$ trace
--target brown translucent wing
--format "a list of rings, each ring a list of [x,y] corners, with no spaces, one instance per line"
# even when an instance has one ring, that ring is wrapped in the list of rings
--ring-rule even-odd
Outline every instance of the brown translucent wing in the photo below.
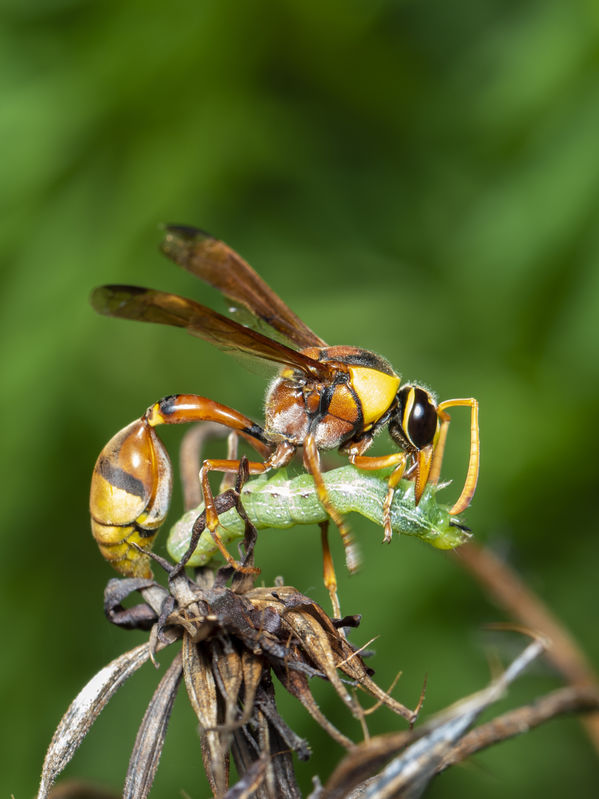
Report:
[[[104,315],[121,318],[162,324],[184,328],[192,335],[200,337],[226,351],[237,352],[257,358],[297,368],[309,376],[321,380],[330,380],[335,372],[325,363],[321,363],[234,321],[192,300],[173,294],[150,289],[124,285],[107,285],[96,288],[91,294],[91,304],[96,311]]]
[[[254,315],[282,334],[300,349],[313,346],[322,347],[327,345],[306,325],[301,321],[260,277],[245,260],[223,242],[196,228],[185,226],[169,225],[166,229],[167,233],[161,247],[163,253],[193,274],[219,290],[225,296],[234,302],[242,305]]]

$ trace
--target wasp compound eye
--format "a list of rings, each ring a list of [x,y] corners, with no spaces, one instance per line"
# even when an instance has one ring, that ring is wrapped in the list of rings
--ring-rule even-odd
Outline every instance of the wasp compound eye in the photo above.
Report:
[[[438,420],[437,409],[429,393],[420,387],[404,386],[398,395],[401,424],[403,434],[412,446],[419,450],[432,443],[437,429]]]

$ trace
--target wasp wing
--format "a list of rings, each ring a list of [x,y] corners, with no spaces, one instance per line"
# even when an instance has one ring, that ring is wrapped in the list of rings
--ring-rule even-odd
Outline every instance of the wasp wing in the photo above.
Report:
[[[96,288],[91,294],[91,304],[96,311],[104,315],[132,320],[149,322],[184,328],[191,334],[199,337],[226,351],[238,353],[292,367],[298,369],[308,376],[320,380],[330,380],[334,373],[330,366],[302,354],[192,300],[170,293],[139,287],[123,285],[107,285]]]
[[[286,305],[241,256],[225,243],[194,227],[169,225],[160,250],[172,260],[217,289],[225,296],[234,302],[242,305],[254,315],[280,333],[299,348],[327,346],[324,342],[295,314]]]

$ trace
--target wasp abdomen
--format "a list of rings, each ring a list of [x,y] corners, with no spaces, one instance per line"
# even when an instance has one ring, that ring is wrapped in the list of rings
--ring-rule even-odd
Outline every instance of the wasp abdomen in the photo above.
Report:
[[[151,549],[155,537],[167,514],[172,488],[172,469],[167,452],[153,429],[144,418],[134,422],[115,435],[100,453],[93,472],[90,496],[90,509],[92,520],[92,532],[104,557],[118,571],[125,576],[148,577],[152,574],[148,556],[139,551],[134,544],[147,551]]]

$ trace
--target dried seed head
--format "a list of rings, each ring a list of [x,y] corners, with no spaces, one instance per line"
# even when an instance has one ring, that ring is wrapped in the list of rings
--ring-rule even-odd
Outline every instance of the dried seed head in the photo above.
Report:
[[[254,588],[246,576],[233,579],[231,588],[225,584],[232,571],[227,566],[215,574],[205,569],[192,580],[181,569],[170,576],[169,591],[147,580],[110,581],[105,598],[107,615],[113,622],[129,628],[138,625],[146,629],[153,619],[154,626],[139,663],[153,658],[156,651],[180,639],[181,650],[164,676],[146,711],[132,755],[125,788],[126,797],[147,797],[159,762],[172,705],[182,676],[200,726],[202,755],[213,796],[222,798],[228,790],[230,755],[234,758],[240,777],[239,794],[262,797],[300,797],[294,774],[292,754],[304,760],[310,756],[309,744],[291,730],[277,710],[273,678],[301,702],[311,715],[334,740],[349,751],[355,744],[329,721],[318,706],[310,690],[310,678],[318,677],[329,682],[345,705],[365,728],[365,713],[358,701],[355,689],[362,690],[410,722],[416,715],[375,685],[358,649],[348,642],[344,629],[333,622],[317,603],[288,585]],[[47,789],[75,751],[89,727],[123,679],[117,678],[114,686],[105,686],[87,708],[83,722],[77,709],[77,724],[68,725],[69,713],[60,726],[61,748],[69,751],[57,759],[50,751],[39,797],[45,797]],[[147,603],[124,611],[120,603],[136,589]]]

